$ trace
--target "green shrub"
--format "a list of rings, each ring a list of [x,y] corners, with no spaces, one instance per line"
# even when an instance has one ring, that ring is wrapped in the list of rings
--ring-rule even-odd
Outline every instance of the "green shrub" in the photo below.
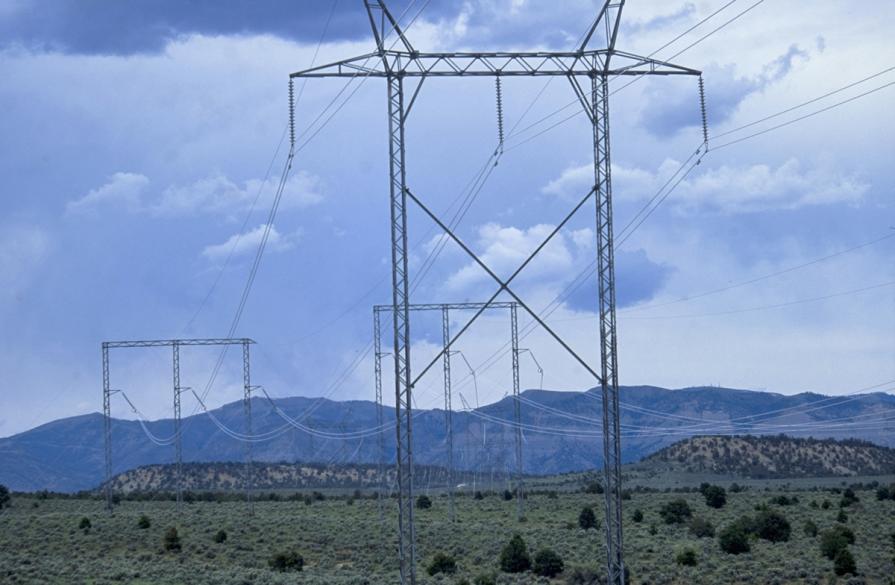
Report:
[[[749,537],[748,533],[740,522],[735,522],[722,529],[719,535],[719,545],[721,550],[729,554],[740,554],[750,551]]]
[[[821,508],[825,510],[830,508],[831,506],[831,504],[829,500],[825,499],[821,504]]]
[[[79,523],[79,529],[86,531],[88,531],[91,527],[91,522],[89,518],[87,517],[82,517]]]
[[[699,517],[693,517],[689,524],[689,532],[699,538],[714,537],[715,531],[711,522],[706,519]]]
[[[585,493],[594,494],[604,494],[604,489],[601,483],[595,481],[586,485],[584,489]]]
[[[275,554],[269,559],[268,563],[271,569],[276,571],[283,572],[294,571],[299,572],[303,570],[304,564],[304,560],[302,556],[294,550],[282,551]]]
[[[847,574],[856,574],[856,566],[854,558],[850,551],[846,548],[842,548],[837,553],[834,560],[834,570],[837,575],[841,576]]]
[[[820,532],[820,545],[821,553],[830,560],[834,559],[840,550],[847,548],[848,544],[853,544],[855,540],[854,534],[848,527],[837,525],[830,529]]]
[[[781,513],[774,511],[762,511],[756,518],[755,522],[756,534],[761,538],[773,542],[785,542],[789,540],[791,532],[791,527],[786,517]]]
[[[427,568],[428,575],[433,576],[439,573],[448,574],[454,574],[457,570],[456,560],[451,556],[441,552],[435,554],[435,555]]]
[[[698,563],[696,553],[693,549],[688,547],[678,552],[676,557],[676,561],[678,565],[687,566],[696,566]]]
[[[843,523],[843,524],[848,522],[848,516],[843,509],[840,509],[837,515],[836,520],[838,523]]]
[[[513,492],[507,489],[505,489],[502,493],[502,497],[504,501],[509,501],[513,499]]]
[[[577,566],[564,571],[564,579],[566,585],[594,585],[602,582],[605,577],[595,568],[589,567],[583,567]]]
[[[805,535],[809,537],[816,537],[818,533],[818,528],[815,522],[809,519],[805,521],[803,528]]]
[[[686,500],[682,499],[676,499],[664,504],[660,509],[660,515],[667,524],[679,524],[684,523],[692,517],[692,512]]]
[[[642,522],[644,516],[642,511],[639,509],[635,509],[632,515],[632,521],[636,523],[638,523]]]
[[[552,578],[562,572],[564,568],[564,563],[561,557],[554,551],[550,549],[542,549],[535,554],[533,570],[536,575]]]
[[[876,494],[877,500],[882,501],[887,500],[892,498],[892,495],[888,487],[882,486],[877,489]],[[0,494],[0,507],[2,507],[2,494]],[[2,492],[3,486],[0,486],[0,492]]]
[[[586,530],[593,528],[598,529],[600,526],[593,509],[590,507],[584,507],[579,514],[578,519],[578,524],[581,529]]]
[[[213,538],[213,542],[220,544],[224,543],[227,540],[228,536],[227,532],[222,529],[216,532]]]
[[[474,494],[474,499],[477,500],[483,500],[484,498],[484,496],[482,492],[480,491],[476,491]]]
[[[176,528],[174,527],[169,527],[166,531],[163,537],[163,546],[166,551],[179,552],[182,547],[181,541]]]
[[[715,485],[704,484],[700,487],[700,491],[704,497],[707,505],[714,508],[722,508],[726,503],[726,492],[723,487]]]
[[[0,484],[0,510],[8,506],[11,499],[9,490],[6,485]]]
[[[428,496],[424,495],[419,495],[416,501],[416,509],[430,509],[432,506],[432,501]]]
[[[859,499],[856,495],[853,489],[848,488],[843,492],[843,496],[840,501],[840,508],[848,507],[855,503],[859,501]]]
[[[148,516],[144,514],[139,517],[137,525],[139,529],[147,529],[151,526],[151,522]]]
[[[779,495],[770,499],[770,503],[775,505],[782,506],[789,506],[794,505],[798,503],[798,499],[795,497],[791,498],[785,495]]]
[[[492,573],[481,573],[476,576],[473,581],[473,585],[496,585],[497,581],[496,575]]]
[[[501,552],[500,559],[500,567],[502,571],[510,573],[519,573],[529,570],[531,566],[531,559],[526,546],[525,542],[520,535],[515,534]]]

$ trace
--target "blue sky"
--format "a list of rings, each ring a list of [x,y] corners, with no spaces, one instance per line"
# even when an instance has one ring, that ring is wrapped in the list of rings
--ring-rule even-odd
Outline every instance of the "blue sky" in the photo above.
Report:
[[[8,387],[0,396],[0,437],[58,417],[100,409],[100,342],[110,339],[220,336],[227,333],[271,202],[274,184],[263,181],[285,127],[287,73],[310,66],[323,31],[317,64],[370,51],[373,45],[360,2],[152,2],[61,2],[38,9],[28,1],[0,2],[0,174],[0,362]],[[895,245],[893,202],[893,86],[849,104],[710,154],[620,248],[618,262],[621,383],[674,387],[713,384],[784,392],[847,393],[895,378]],[[385,92],[382,80],[370,79],[297,156],[266,254],[237,334],[255,338],[253,377],[274,395],[327,395],[340,399],[372,396],[372,361],[363,353],[371,337],[371,304],[389,302],[389,264]],[[895,9],[889,2],[872,2],[859,13],[837,2],[813,2],[810,11],[790,2],[767,0],[674,60],[705,72],[710,130],[714,136],[894,66],[890,27]],[[500,273],[507,276],[589,187],[589,130],[581,115],[529,141],[525,140],[576,108],[525,129],[575,98],[566,82],[516,78],[503,83],[508,148],[457,231]],[[616,225],[624,226],[700,143],[699,114],[695,80],[656,78],[620,89],[611,102]],[[444,212],[494,151],[497,133],[493,81],[432,79],[423,89],[408,126],[408,183],[432,208]],[[431,1],[408,31],[420,50],[571,48],[596,10],[592,1],[474,0],[462,3]],[[518,291],[539,310],[593,259],[593,210],[587,207],[519,280]],[[627,4],[619,48],[649,54],[727,2],[634,0]],[[149,350],[113,354],[113,387],[125,388],[148,417],[170,412],[169,353]],[[413,294],[419,302],[483,300],[494,285],[450,243]],[[592,362],[596,362],[595,285],[587,284],[551,315],[549,322]],[[534,332],[523,342],[544,366],[546,388],[584,389],[593,383],[545,334]],[[508,340],[507,316],[495,312],[477,324],[458,346],[475,368]],[[303,132],[344,84],[339,80],[299,83],[298,127]],[[509,363],[505,357],[478,375],[480,402],[498,399],[510,389]],[[439,234],[416,210],[411,214],[412,270],[418,272]],[[420,367],[441,341],[436,314],[414,321],[414,362]],[[666,59],[751,5],[741,0],[656,55]],[[208,397],[213,406],[240,397],[238,358],[233,354]],[[894,81],[894,71],[751,130],[758,130]],[[197,350],[184,356],[184,384],[203,388],[216,354]],[[875,240],[874,244],[775,277],[683,302],[667,303],[782,271]],[[441,402],[438,371],[418,389],[417,406],[436,406]],[[524,362],[523,385],[539,385],[533,363]],[[285,145],[274,159],[272,178],[283,169]],[[475,390],[467,379],[457,389],[472,403]],[[123,402],[115,402],[115,415],[130,415]]]

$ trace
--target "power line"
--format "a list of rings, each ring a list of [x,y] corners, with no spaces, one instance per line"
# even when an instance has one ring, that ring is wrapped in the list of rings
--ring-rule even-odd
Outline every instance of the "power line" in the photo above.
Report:
[[[895,84],[895,82],[890,82],[883,85],[815,111],[809,113],[783,123],[764,129],[760,131],[713,147],[713,150],[718,150],[738,143],[790,125],[849,103],[856,100],[875,93]]]
[[[830,294],[821,296],[800,299],[788,302],[756,306],[745,308],[723,311],[691,314],[671,315],[641,316],[631,316],[626,318],[633,319],[651,320],[656,319],[686,319],[706,317],[722,316],[789,307],[798,305],[854,295],[895,285],[895,280],[859,288]]]
[[[871,246],[888,239],[895,237],[895,233],[889,233],[883,236],[843,250],[796,265],[792,266],[753,278],[737,282],[726,286],[664,302],[641,305],[619,310],[620,313],[638,312],[643,310],[652,309],[695,300],[759,282],[796,271]]]

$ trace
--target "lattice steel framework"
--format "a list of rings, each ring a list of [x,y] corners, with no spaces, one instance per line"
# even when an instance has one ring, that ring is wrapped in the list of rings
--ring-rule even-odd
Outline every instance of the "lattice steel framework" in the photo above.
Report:
[[[247,338],[209,338],[199,339],[145,340],[111,341],[102,342],[103,402],[103,410],[105,454],[105,483],[104,488],[107,511],[113,513],[112,468],[111,396],[121,390],[111,389],[110,362],[110,349],[123,348],[172,347],[172,372],[174,423],[174,434],[177,501],[178,508],[182,505],[183,484],[182,477],[182,437],[181,394],[189,388],[181,386],[180,373],[180,347],[185,346],[214,346],[243,345],[243,372],[245,399],[244,406],[245,424],[250,436],[252,427],[251,418],[250,391],[249,345],[255,342]],[[250,446],[247,451],[245,486],[250,512],[252,512],[251,489],[251,451]]]
[[[443,377],[448,484],[449,506],[449,517],[452,522],[455,518],[454,493],[454,463],[452,402],[451,356],[455,354],[451,349],[453,341],[450,332],[450,311],[455,310],[475,310],[480,312],[489,309],[509,309],[511,317],[511,331],[512,373],[514,401],[514,415],[516,446],[515,452],[516,462],[516,488],[518,495],[517,510],[520,521],[524,515],[524,509],[521,413],[519,397],[520,382],[517,314],[518,302],[497,302],[487,303],[468,302],[448,303],[425,303],[409,304],[408,311],[437,311],[441,312],[443,348],[440,354],[443,367]],[[389,354],[381,352],[381,313],[393,311],[392,305],[375,305],[373,309],[374,319],[374,379],[377,410],[382,411],[382,388],[381,359]],[[380,433],[379,476],[379,501],[383,499],[387,488],[385,483],[384,462],[385,452]],[[377,425],[382,426],[381,418]]]
[[[383,0],[364,0],[376,44],[375,52],[294,73],[289,78],[328,77],[385,77],[388,91],[389,149],[395,387],[396,396],[399,550],[401,584],[416,584],[416,563],[414,547],[411,396],[414,385],[443,355],[444,351],[412,377],[409,346],[409,301],[407,251],[407,198],[411,199],[501,286],[488,302],[505,292],[601,383],[606,420],[604,431],[607,583],[624,583],[622,548],[618,416],[618,387],[615,313],[608,105],[608,80],[617,76],[672,75],[701,75],[697,70],[615,49],[624,0],[606,0],[577,50],[553,52],[420,52],[414,49]],[[504,77],[508,76],[560,76],[568,79],[593,125],[595,186],[547,238],[548,242],[576,211],[594,194],[597,208],[599,304],[601,369],[600,374],[566,344],[508,285],[542,248],[543,244],[505,281],[497,276],[406,186],[404,124],[426,77]],[[408,103],[404,100],[405,79],[419,79]],[[453,337],[448,347],[479,317],[481,310]],[[580,77],[591,79],[590,96],[579,84]],[[385,45],[385,36],[393,32],[397,38],[390,48]]]

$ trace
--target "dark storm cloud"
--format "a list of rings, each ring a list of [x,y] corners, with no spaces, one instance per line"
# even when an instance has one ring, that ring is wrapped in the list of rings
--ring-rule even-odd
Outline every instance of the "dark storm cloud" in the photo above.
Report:
[[[48,2],[34,2],[11,0],[11,4],[0,10],[0,47],[21,46],[31,50],[86,54],[122,55],[159,52],[169,41],[192,34],[217,35],[242,35],[269,34],[290,40],[317,42],[332,10],[333,14],[327,34],[327,41],[361,38],[369,35],[369,22],[361,0],[339,0],[335,4],[328,0],[60,0]],[[438,18],[451,3],[447,0],[434,0],[427,5],[425,14],[430,18]],[[396,16],[402,13],[408,2],[395,0],[388,5]],[[418,6],[412,6],[404,23],[418,10]]]
[[[672,270],[669,266],[651,261],[643,250],[627,251],[622,250],[616,253],[616,279],[617,303],[619,307],[625,307],[651,299],[664,285]],[[598,295],[596,277],[594,276],[567,298],[566,303],[571,309],[582,311],[596,311]]]

